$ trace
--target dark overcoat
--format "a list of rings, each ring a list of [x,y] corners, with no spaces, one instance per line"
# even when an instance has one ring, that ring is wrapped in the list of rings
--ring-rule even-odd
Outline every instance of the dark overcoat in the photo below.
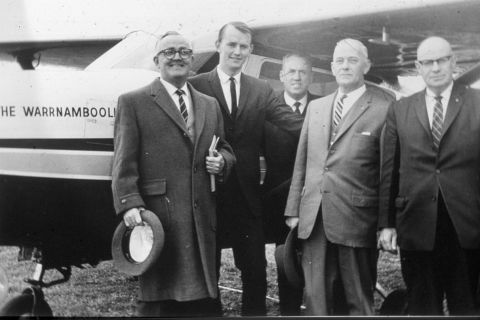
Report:
[[[119,215],[129,209],[142,206],[156,213],[162,222],[165,232],[165,244],[161,255],[156,265],[140,277],[140,290],[139,299],[145,301],[155,301],[171,299],[179,301],[187,301],[217,296],[217,284],[215,262],[216,234],[215,196],[210,190],[210,179],[206,170],[205,159],[214,134],[221,138],[217,148],[225,160],[224,179],[226,177],[235,161],[232,150],[223,138],[224,134],[222,116],[216,100],[198,92],[188,84],[192,99],[194,114],[194,142],[190,138],[184,121],[174,102],[160,81],[156,79],[152,84],[119,97],[117,115],[115,120],[113,176],[112,186],[115,209]]]

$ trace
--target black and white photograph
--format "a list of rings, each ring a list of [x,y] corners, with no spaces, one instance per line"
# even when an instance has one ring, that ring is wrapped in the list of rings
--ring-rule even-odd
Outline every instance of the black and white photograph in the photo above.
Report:
[[[179,2],[160,0],[0,0],[0,263],[0,317],[141,317],[180,318],[372,316],[476,316],[480,316],[480,2],[476,0],[338,0],[334,1],[294,0],[187,0]]]

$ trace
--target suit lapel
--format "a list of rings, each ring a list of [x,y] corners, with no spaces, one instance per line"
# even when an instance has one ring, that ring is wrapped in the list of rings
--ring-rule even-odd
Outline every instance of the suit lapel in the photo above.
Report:
[[[220,105],[228,116],[231,117],[230,111],[229,110],[228,105],[225,99],[219,77],[217,73],[216,69],[215,69],[210,72],[209,76],[209,80],[212,90]]]
[[[192,99],[192,107],[194,114],[195,139],[195,147],[198,142],[204,127],[205,122],[205,118],[206,108],[205,102],[200,96],[198,92],[188,82],[188,88],[190,92]]]
[[[371,104],[372,97],[371,93],[367,90],[352,106],[345,116],[339,123],[339,130],[334,140],[335,141],[339,139],[353,124],[370,106]],[[330,123],[332,118],[330,118]]]
[[[331,127],[332,111],[332,107],[336,94],[332,94],[326,97],[325,97],[322,105],[310,111],[315,114],[315,120],[312,124],[313,126],[313,130],[318,133],[318,136],[314,138],[321,142],[319,145],[325,145],[327,150],[329,147]]]
[[[454,85],[450,99],[448,103],[448,106],[442,130],[442,138],[446,133],[450,126],[457,116],[464,102],[462,88],[456,88]]]
[[[156,79],[151,86],[151,94],[153,97],[153,99],[157,104],[173,121],[181,130],[188,134],[185,122],[182,117],[179,111],[171,97],[159,79]]]
[[[429,121],[426,106],[425,94],[425,90],[422,91],[416,94],[413,100],[413,105],[418,118],[423,127],[431,139],[432,135]]]
[[[237,112],[236,115],[236,119],[238,119],[241,113],[244,111],[250,88],[250,84],[248,81],[247,77],[242,73],[241,72],[240,83],[240,94]]]

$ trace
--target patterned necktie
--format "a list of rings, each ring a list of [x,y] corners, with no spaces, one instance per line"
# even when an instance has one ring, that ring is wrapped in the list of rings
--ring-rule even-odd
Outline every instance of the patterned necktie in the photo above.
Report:
[[[339,123],[341,121],[343,108],[343,100],[348,96],[344,94],[337,102],[335,106],[334,113],[334,117],[333,122],[335,128]]]
[[[188,113],[185,102],[182,96],[183,95],[186,93],[183,90],[179,89],[175,92],[179,97],[180,112],[185,122],[186,123],[187,123],[188,117]]]
[[[237,97],[236,92],[235,79],[232,77],[229,78],[230,82],[230,86],[231,100],[231,114],[233,118],[235,118],[237,110]]]
[[[437,151],[438,149],[442,132],[443,120],[443,113],[442,100],[441,102],[442,97],[440,96],[436,96],[435,99],[435,103],[433,113],[432,126],[432,130],[433,142],[436,149]]]
[[[294,112],[300,115],[301,115],[300,109],[301,103],[298,101],[296,101],[293,105],[295,108]]]

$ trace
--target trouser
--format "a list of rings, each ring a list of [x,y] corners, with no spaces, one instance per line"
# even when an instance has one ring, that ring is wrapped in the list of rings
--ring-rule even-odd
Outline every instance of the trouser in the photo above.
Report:
[[[336,315],[340,314],[355,315],[374,315],[373,296],[376,280],[376,267],[377,253],[375,248],[356,248],[335,244],[327,240],[322,221],[320,208],[314,227],[310,236],[307,240],[302,241],[302,267],[305,279],[305,292],[304,296],[306,307],[306,315]]]
[[[219,316],[218,311],[215,304],[215,300],[210,298],[181,302],[173,300],[153,301],[137,301],[137,307],[135,316],[148,317],[210,317]]]
[[[255,217],[251,212],[237,182],[234,192],[229,192],[229,199],[223,199],[219,208],[217,233],[218,237],[217,270],[220,268],[221,252],[221,247],[231,246],[233,253],[236,267],[241,271],[242,287],[243,291],[242,296],[242,315],[247,316],[257,316],[266,315],[266,292],[267,288],[266,275],[266,264],[263,226],[261,217]]]
[[[440,193],[438,200],[438,210],[434,250],[430,251],[419,251],[401,250],[401,259],[402,273],[407,287],[408,307],[408,313],[414,315],[443,315],[443,301],[446,296],[449,315],[470,315],[475,313],[475,307],[474,303],[478,284],[480,265],[480,250],[468,250],[462,249],[442,197]]]

